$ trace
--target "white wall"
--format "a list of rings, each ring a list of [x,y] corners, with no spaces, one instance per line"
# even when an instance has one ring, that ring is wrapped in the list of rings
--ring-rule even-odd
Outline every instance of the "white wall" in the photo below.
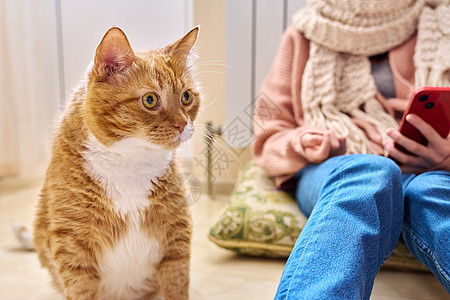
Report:
[[[300,8],[305,5],[306,0],[227,0],[226,5],[226,65],[232,67],[227,72],[226,76],[224,137],[229,145],[238,148],[248,148],[252,140],[251,123],[251,118],[253,107],[263,81],[269,70],[277,51],[283,31],[291,22],[292,15]],[[241,138],[235,135],[240,132]]]
[[[134,50],[146,50],[157,47],[162,47],[166,44],[175,41],[186,33],[191,26],[190,0],[169,0],[159,1],[137,0],[59,0],[61,6],[62,36],[62,48],[64,60],[64,81],[66,93],[70,92],[83,76],[88,65],[93,58],[94,53],[103,36],[110,27],[117,26],[124,30]]]

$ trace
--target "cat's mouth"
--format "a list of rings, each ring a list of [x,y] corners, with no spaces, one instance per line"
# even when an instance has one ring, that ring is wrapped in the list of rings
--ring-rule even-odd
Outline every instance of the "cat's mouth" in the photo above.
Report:
[[[173,142],[177,143],[179,142],[183,142],[188,140],[193,136],[194,130],[193,124],[189,122],[185,127],[183,131],[176,136],[173,141]]]
[[[174,142],[184,142],[190,139],[194,133],[194,126],[191,124],[193,123],[188,123],[182,132],[177,135],[174,140]]]

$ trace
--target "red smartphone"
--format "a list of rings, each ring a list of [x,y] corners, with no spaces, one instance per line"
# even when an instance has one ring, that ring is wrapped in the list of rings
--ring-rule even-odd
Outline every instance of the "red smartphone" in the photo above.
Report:
[[[405,136],[423,145],[427,145],[428,142],[425,136],[423,136],[421,132],[409,123],[405,119],[408,114],[416,114],[435,129],[442,137],[446,138],[450,130],[450,87],[422,87],[415,90],[409,105],[402,118],[399,131]],[[406,149],[395,143],[396,148],[406,153],[410,154]]]

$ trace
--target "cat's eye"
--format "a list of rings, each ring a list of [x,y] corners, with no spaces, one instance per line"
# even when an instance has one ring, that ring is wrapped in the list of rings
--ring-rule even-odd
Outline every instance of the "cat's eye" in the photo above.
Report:
[[[153,109],[157,107],[159,102],[159,97],[156,93],[150,92],[148,92],[142,96],[142,101],[144,106],[148,109]]]
[[[191,92],[191,91],[188,90],[184,92],[181,97],[181,101],[183,105],[188,105],[192,102],[193,98],[193,96]]]

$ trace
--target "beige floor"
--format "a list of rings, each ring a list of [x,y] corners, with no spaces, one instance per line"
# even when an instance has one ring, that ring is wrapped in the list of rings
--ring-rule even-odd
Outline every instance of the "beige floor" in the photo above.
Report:
[[[206,236],[214,217],[225,204],[227,197],[223,196],[213,201],[203,195],[198,202],[193,205],[194,217],[194,232],[192,250],[191,299],[236,300],[240,299],[255,300],[273,299],[274,294],[284,265],[284,261],[243,257],[217,247],[208,240]],[[0,299],[5,300],[40,299],[44,300],[63,299],[55,293],[49,283],[49,277],[45,270],[40,269],[35,253],[21,250],[11,233],[11,226],[16,220],[31,226],[33,215],[33,207],[39,192],[39,182],[18,183],[14,182],[5,183],[0,181]],[[425,300],[450,299],[446,291],[431,274],[406,273],[382,270],[376,279],[372,299],[410,299]]]

